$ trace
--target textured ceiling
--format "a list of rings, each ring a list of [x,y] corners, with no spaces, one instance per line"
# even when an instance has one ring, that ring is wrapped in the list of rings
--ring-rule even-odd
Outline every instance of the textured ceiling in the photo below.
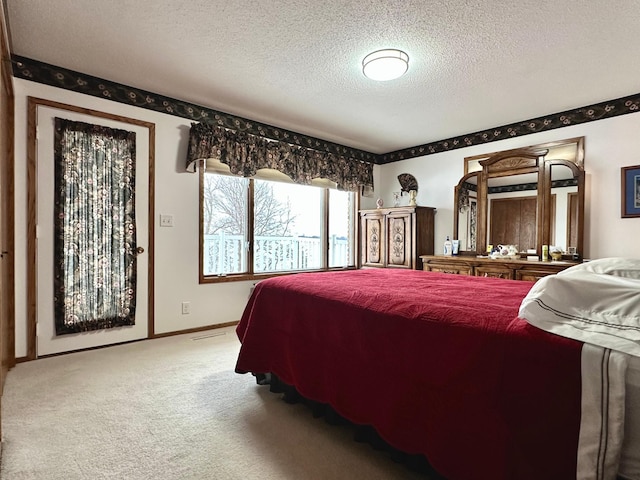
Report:
[[[384,153],[640,93],[640,2],[636,0],[522,0],[518,2],[466,0],[432,1],[365,0],[152,0],[5,0],[12,53],[98,77],[374,153]],[[404,77],[390,82],[374,82],[361,75],[361,59],[373,50],[390,47],[402,49],[410,56],[410,69]]]

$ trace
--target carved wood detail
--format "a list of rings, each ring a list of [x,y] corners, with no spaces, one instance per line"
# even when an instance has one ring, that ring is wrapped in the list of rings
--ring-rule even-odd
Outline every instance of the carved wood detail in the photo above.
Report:
[[[538,163],[537,158],[517,157],[512,157],[510,158],[504,159],[498,163],[494,164],[488,165],[488,172],[491,173],[503,171],[507,170],[520,169],[532,167],[537,167]]]
[[[524,260],[502,260],[469,256],[438,256],[429,255],[420,257],[423,263],[423,270],[444,273],[466,274],[476,276],[521,280],[536,281],[545,276],[557,273],[576,264],[576,262],[563,261],[555,262],[530,261]]]
[[[397,268],[420,269],[421,265],[418,255],[433,254],[434,250],[434,221],[435,209],[431,207],[406,207],[383,208],[372,210],[360,210],[361,233],[360,237],[361,267],[388,267]]]

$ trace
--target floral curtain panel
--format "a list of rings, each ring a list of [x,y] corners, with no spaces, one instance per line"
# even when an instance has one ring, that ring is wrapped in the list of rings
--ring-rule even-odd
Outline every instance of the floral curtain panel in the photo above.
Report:
[[[373,165],[359,160],[276,141],[243,132],[234,131],[218,126],[199,123],[192,123],[190,134],[186,166],[188,171],[195,171],[197,160],[215,158],[230,166],[231,173],[253,178],[258,170],[267,168],[277,170],[289,176],[295,183],[310,184],[311,180],[317,178],[326,178],[336,183],[340,190],[357,191],[362,187],[373,188]]]
[[[54,263],[54,301],[56,334],[59,335],[135,324],[136,257],[135,202],[135,133],[57,118],[55,122],[55,136]]]

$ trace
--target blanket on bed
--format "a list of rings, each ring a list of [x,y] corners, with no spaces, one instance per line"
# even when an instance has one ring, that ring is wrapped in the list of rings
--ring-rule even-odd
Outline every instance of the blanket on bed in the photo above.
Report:
[[[518,315],[541,329],[564,336],[636,356],[640,356],[640,259],[606,258],[577,265],[558,274],[543,278],[532,288],[523,301]]]
[[[389,444],[406,452],[424,454],[436,470],[450,480],[488,479],[546,480],[575,478],[580,418],[580,342],[544,332],[517,318],[519,305],[533,283],[406,270],[374,269],[352,271],[299,274],[269,279],[257,284],[236,330],[242,344],[236,367],[237,373],[275,373],[285,382],[295,386],[305,397],[328,404],[355,424],[372,425]]]

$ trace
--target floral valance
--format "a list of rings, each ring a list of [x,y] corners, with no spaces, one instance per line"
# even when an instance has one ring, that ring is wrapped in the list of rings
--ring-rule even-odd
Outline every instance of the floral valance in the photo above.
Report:
[[[336,183],[339,190],[358,191],[360,187],[373,188],[373,165],[356,159],[294,145],[279,141],[274,141],[251,134],[231,130],[218,126],[192,122],[190,133],[186,165],[187,171],[195,172],[198,159],[214,158],[230,167],[231,173],[247,177],[254,177],[259,169],[274,169],[285,174],[298,184],[310,184],[312,179],[323,178],[328,179]]]

